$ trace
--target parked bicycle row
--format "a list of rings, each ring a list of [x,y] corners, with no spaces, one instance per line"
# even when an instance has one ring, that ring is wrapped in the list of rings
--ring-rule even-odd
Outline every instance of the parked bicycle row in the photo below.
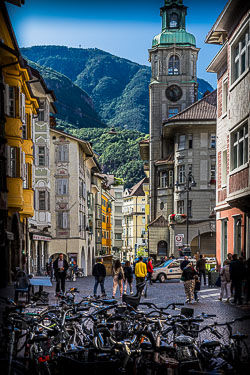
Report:
[[[146,282],[136,284],[137,293],[133,295],[123,295],[121,304],[115,299],[98,298],[90,296],[82,297],[76,288],[72,288],[64,294],[57,294],[57,305],[48,305],[42,308],[35,304],[19,305],[8,299],[2,299],[2,303],[6,303],[3,325],[1,329],[1,368],[4,374],[44,374],[66,374],[73,371],[88,371],[87,373],[95,374],[108,370],[115,374],[157,375],[166,374],[193,374],[197,373],[216,374],[243,374],[248,371],[250,363],[249,349],[246,342],[247,336],[236,332],[235,326],[243,325],[245,320],[250,317],[243,317],[227,322],[218,322],[215,315],[201,314],[195,317],[193,308],[182,307],[183,303],[171,303],[167,306],[160,307],[151,302],[142,302],[141,298]]]

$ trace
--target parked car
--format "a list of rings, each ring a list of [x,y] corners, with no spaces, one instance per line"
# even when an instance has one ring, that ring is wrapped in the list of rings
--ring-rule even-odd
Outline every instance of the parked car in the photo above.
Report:
[[[182,271],[180,266],[184,259],[182,258],[178,258],[180,259],[174,259],[168,260],[162,264],[155,267],[154,266],[152,277],[152,281],[154,282],[158,280],[162,283],[169,279],[180,279],[181,275],[182,275]],[[196,259],[190,259],[191,263],[192,261],[195,267],[196,264]]]

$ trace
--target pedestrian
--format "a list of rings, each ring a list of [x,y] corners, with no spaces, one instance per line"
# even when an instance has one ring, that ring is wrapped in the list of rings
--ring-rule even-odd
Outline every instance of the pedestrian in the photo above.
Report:
[[[128,286],[130,290],[130,294],[133,294],[132,281],[133,283],[133,272],[130,261],[126,261],[124,268],[124,274],[125,278],[124,287],[124,294],[126,294],[127,290]]]
[[[231,283],[229,267],[230,261],[226,259],[223,264],[223,266],[220,271],[221,283],[221,288],[219,300],[222,301],[222,300],[224,296],[224,291],[227,299],[226,302],[229,302],[231,295]]]
[[[250,300],[250,258],[248,258],[246,262],[245,276],[246,282],[246,304],[249,304]]]
[[[136,263],[135,268],[136,284],[138,284],[145,281],[145,278],[147,274],[147,269],[146,265],[143,261],[143,258],[141,257],[139,257],[139,261]]]
[[[59,292],[65,293],[65,286],[66,274],[69,266],[68,263],[64,257],[63,253],[60,253],[58,258],[54,261],[53,266],[54,271],[56,280],[56,294],[61,293]]]
[[[232,260],[232,255],[233,254],[229,253],[227,255],[227,259],[230,263]]]
[[[237,254],[233,254],[232,256],[232,260],[230,263],[229,272],[230,270],[230,278],[232,281],[235,291],[234,296],[234,300],[231,302],[235,304],[237,303],[237,300],[240,306],[242,303],[242,299],[241,295],[242,291],[242,281],[244,278],[245,272],[243,262],[241,261],[237,258]]]
[[[198,275],[195,275],[194,278],[195,282],[194,291],[194,298],[196,302],[199,302],[199,298],[198,293],[200,291],[201,283]]]
[[[120,298],[122,298],[123,290],[123,282],[125,278],[124,276],[124,272],[119,259],[118,258],[115,262],[113,269],[113,285],[112,298],[115,298],[117,287],[119,285],[120,294]]]
[[[94,291],[94,297],[97,297],[97,290],[99,283],[101,288],[102,297],[106,297],[105,288],[104,286],[106,274],[106,268],[103,263],[103,258],[97,258],[97,261],[93,268],[92,274],[95,278]]]
[[[184,280],[184,286],[186,297],[186,303],[192,303],[192,301],[194,298],[194,291],[195,283],[194,276],[198,273],[194,270],[192,262],[189,261],[189,262],[183,270],[182,277],[183,282]]]
[[[204,285],[206,285],[206,259],[202,257],[204,256],[201,253],[200,258],[197,262],[196,267],[198,274],[199,272],[200,282],[202,279],[202,277],[203,275]]]
[[[152,258],[149,257],[148,260],[147,267],[148,279],[151,286],[153,284],[152,281],[153,267],[152,262]]]
[[[186,267],[188,263],[190,263],[189,259],[188,261],[188,256],[185,256],[183,262],[182,260],[181,266],[180,266],[182,271],[183,271],[185,267]]]

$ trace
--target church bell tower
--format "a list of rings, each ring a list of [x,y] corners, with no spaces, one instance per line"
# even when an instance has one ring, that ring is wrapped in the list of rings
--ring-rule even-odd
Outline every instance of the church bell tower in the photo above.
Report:
[[[157,162],[165,160],[170,154],[174,152],[173,146],[163,135],[163,121],[175,115],[197,101],[197,84],[196,67],[199,49],[196,46],[196,41],[194,36],[186,31],[186,21],[187,9],[182,0],[164,0],[164,6],[160,9],[160,13],[162,20],[162,29],[160,33],[153,38],[152,47],[149,51],[149,60],[151,63],[152,71],[151,80],[149,88],[150,96],[150,204],[150,220],[151,222],[161,215],[167,219],[167,210],[164,209],[160,210],[157,201],[157,187],[159,176],[157,176],[156,166]]]

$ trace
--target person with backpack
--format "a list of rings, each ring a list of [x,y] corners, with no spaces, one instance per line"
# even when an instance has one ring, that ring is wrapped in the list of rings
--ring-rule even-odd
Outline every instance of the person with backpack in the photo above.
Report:
[[[119,259],[118,258],[115,262],[113,269],[113,285],[112,298],[115,298],[116,292],[118,286],[119,284],[120,294],[120,298],[122,298],[123,290],[123,280],[125,279],[124,274],[123,267],[122,269],[121,263]]]
[[[124,285],[124,294],[126,294],[128,286],[129,286],[130,292],[130,294],[133,294],[132,281],[133,283],[133,271],[131,265],[129,261],[128,260],[125,264],[124,271],[125,280]]]
[[[151,259],[149,256],[147,265],[148,279],[151,286],[153,284],[152,281],[153,267],[152,262],[152,258]]]
[[[222,299],[224,296],[224,292],[227,299],[226,302],[229,302],[231,295],[231,285],[230,272],[229,267],[230,261],[226,259],[224,262],[223,266],[220,271],[221,283],[221,288],[219,300],[222,301]]]
[[[106,296],[104,285],[106,274],[106,268],[103,263],[103,258],[97,258],[97,261],[93,268],[92,274],[95,278],[94,291],[94,296],[97,297],[97,290],[99,283],[100,285],[102,294],[102,298]]]
[[[192,301],[194,298],[195,279],[194,278],[197,273],[194,269],[192,262],[189,262],[183,270],[182,276],[181,278],[184,282],[184,286],[186,297],[186,303],[192,303]]]

